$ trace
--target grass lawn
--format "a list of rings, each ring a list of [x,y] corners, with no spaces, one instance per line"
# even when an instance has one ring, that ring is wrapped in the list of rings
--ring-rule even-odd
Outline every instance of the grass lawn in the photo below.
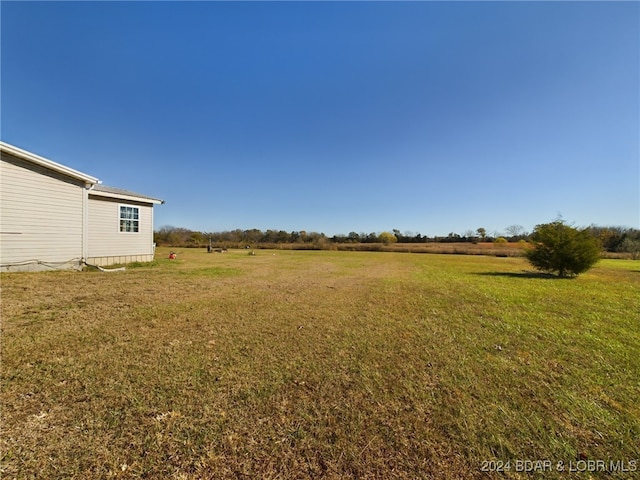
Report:
[[[524,259],[378,252],[256,251],[255,257],[240,249],[222,254],[184,249],[175,260],[167,260],[168,249],[159,249],[156,263],[119,272],[59,272],[2,275],[1,478],[199,478],[637,478],[640,473],[640,261],[606,260],[576,279],[553,279],[531,273]],[[535,473],[524,473],[525,461],[542,462]]]

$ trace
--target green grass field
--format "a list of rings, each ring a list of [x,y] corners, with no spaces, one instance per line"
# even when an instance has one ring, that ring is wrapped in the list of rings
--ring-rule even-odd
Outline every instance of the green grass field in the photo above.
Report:
[[[167,260],[168,249],[159,249],[155,264],[109,273],[94,271],[2,275],[2,420],[1,424],[2,478],[143,478],[194,479],[223,478],[637,478],[640,474],[640,261],[602,260],[594,269],[574,279],[556,279],[534,274],[524,259],[378,252],[256,251],[255,257],[242,250],[219,254],[184,249],[175,260]],[[532,473],[523,472],[527,461],[548,461]]]

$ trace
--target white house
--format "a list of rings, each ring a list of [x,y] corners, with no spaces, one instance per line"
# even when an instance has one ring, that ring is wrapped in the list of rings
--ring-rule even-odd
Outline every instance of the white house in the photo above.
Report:
[[[0,271],[46,270],[51,269],[79,269],[85,264],[103,266],[118,263],[153,261],[154,252],[153,233],[153,206],[164,202],[158,199],[128,191],[104,186],[96,178],[3,142],[0,143]]]

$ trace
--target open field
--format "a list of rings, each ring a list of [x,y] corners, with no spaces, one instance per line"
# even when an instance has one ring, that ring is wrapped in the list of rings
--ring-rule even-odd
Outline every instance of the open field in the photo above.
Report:
[[[369,244],[365,243],[353,244],[337,244],[337,249],[347,251],[364,251],[373,250],[393,252],[418,253],[453,254],[478,255],[491,255],[503,257],[523,256],[523,250],[525,247],[518,243],[506,243],[502,244],[486,243],[457,242],[451,243],[440,243],[433,242],[429,243],[393,243],[388,245],[380,244]]]
[[[528,244],[512,243],[503,243],[481,242],[477,243],[463,242],[393,243],[389,244],[377,243],[336,243],[326,242],[324,243],[282,243],[260,244],[253,246],[258,249],[296,250],[324,250],[374,252],[392,252],[471,255],[486,255],[502,257],[523,257]],[[615,259],[632,259],[632,253],[602,251],[602,258]],[[247,244],[228,242],[214,243],[214,248],[244,248]],[[190,246],[184,248],[205,248],[205,246],[196,247]],[[183,248],[174,246],[173,249]]]
[[[156,263],[119,272],[61,272],[2,275],[2,420],[1,424],[2,478],[203,478],[639,478],[640,463],[640,261],[602,260],[596,268],[575,279],[554,279],[528,272],[529,265],[521,258],[369,252],[301,251],[232,251],[221,255],[185,248],[174,262],[166,259],[169,249],[159,249]],[[531,474],[521,473],[526,461],[550,461],[553,467]],[[501,465],[506,472],[483,471]]]

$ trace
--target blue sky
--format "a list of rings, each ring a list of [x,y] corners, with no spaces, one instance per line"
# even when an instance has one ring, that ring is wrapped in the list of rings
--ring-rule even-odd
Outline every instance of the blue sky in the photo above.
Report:
[[[636,2],[69,2],[1,2],[1,139],[101,179],[104,183],[164,199],[166,204],[156,208],[155,227],[170,225],[205,231],[255,228],[318,231],[329,235],[397,229],[432,236],[483,228],[496,233],[511,225],[534,226],[561,217],[582,227],[590,224],[640,227],[640,4]]]

